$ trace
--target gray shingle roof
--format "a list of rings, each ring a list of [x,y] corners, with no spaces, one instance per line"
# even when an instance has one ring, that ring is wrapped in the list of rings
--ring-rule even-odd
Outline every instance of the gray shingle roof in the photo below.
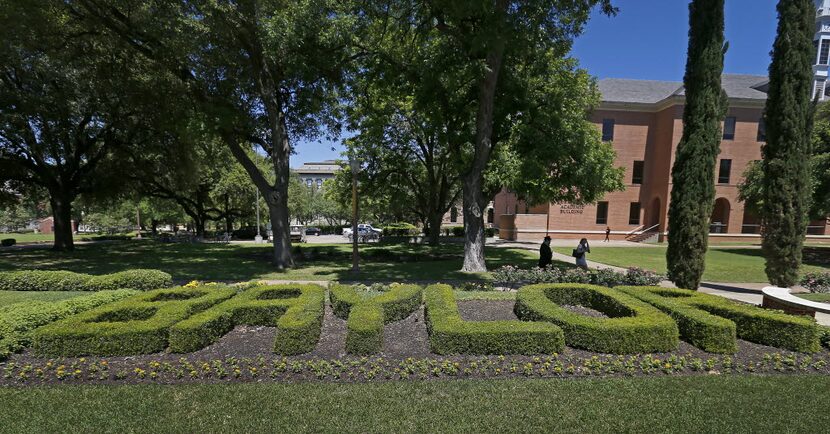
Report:
[[[683,82],[623,79],[610,78],[599,80],[598,84],[602,97],[602,102],[610,102],[655,104],[675,95],[684,95]],[[722,79],[722,86],[730,98],[766,100],[765,85],[768,81],[767,76],[732,74],[723,74]]]

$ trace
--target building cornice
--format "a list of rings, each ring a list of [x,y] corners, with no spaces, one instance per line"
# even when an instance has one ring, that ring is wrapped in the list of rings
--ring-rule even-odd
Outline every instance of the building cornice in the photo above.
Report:
[[[602,101],[595,109],[602,110],[641,112],[656,113],[671,107],[685,104],[685,96],[681,95],[673,95],[655,103],[622,102],[608,101]],[[728,101],[729,108],[764,108],[766,100],[747,98],[729,98]]]

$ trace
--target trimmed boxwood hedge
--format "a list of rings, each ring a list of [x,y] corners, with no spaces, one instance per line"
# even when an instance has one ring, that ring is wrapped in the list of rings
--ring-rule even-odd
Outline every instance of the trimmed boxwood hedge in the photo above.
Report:
[[[36,330],[33,336],[33,348],[37,354],[49,356],[77,356],[88,355],[111,356],[144,354],[158,352],[168,347],[168,329],[178,322],[234,296],[237,291],[228,287],[204,287],[183,287],[150,291],[67,318]]]
[[[319,338],[322,322],[325,290],[317,285],[284,284],[252,287],[225,301],[174,325],[170,330],[169,344],[172,351],[183,353],[195,351],[210,345],[230,331],[237,325],[251,325],[274,326],[279,328],[274,350],[282,354],[299,354],[313,350]]]
[[[0,272],[0,290],[11,291],[94,291],[124,289],[132,289],[145,291],[170,287],[172,286],[172,278],[170,274],[158,270],[146,269],[134,269],[115,273],[95,276],[91,275],[66,271],[36,270],[25,270],[5,272]]]
[[[330,298],[333,311],[336,316],[347,320],[346,351],[352,354],[373,354],[379,352],[382,348],[384,324],[404,319],[417,309],[422,301],[422,288],[417,285],[395,285],[388,291],[373,297],[366,297],[362,295],[352,286],[335,284],[330,287]]]
[[[438,284],[429,286],[424,290],[425,316],[430,342],[431,352],[438,354],[549,354],[560,351],[564,346],[564,338],[562,329],[555,325],[547,322],[526,322],[517,320],[495,321],[464,321],[460,316],[452,288],[448,285]]]
[[[20,350],[30,343],[30,332],[36,328],[44,325],[96,307],[122,299],[137,294],[135,290],[123,290],[104,291],[55,302],[47,302],[37,301],[17,303],[0,308],[0,360],[4,360],[11,354]]]
[[[682,339],[705,351],[719,353],[733,353],[737,351],[736,336],[748,341],[801,352],[815,352],[820,349],[819,329],[812,318],[790,315],[779,311],[764,309],[752,305],[740,303],[721,297],[688,290],[657,287],[617,287],[616,289],[638,298],[669,314],[678,324]]]
[[[623,354],[672,351],[676,349],[679,343],[677,326],[671,318],[652,306],[637,299],[609,288],[585,284],[537,284],[522,287],[518,290],[514,312],[520,319],[530,321],[546,321],[557,325],[563,329],[566,344],[570,346],[605,353]],[[589,317],[561,307],[562,304],[583,306],[605,313],[610,318]]]

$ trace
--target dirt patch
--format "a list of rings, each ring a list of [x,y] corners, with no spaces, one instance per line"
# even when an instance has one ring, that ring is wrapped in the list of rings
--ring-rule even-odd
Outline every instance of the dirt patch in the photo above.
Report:
[[[458,308],[461,318],[466,321],[487,321],[514,320],[518,319],[513,311],[515,303],[513,300],[468,300],[466,301],[458,301]]]
[[[424,316],[423,308],[420,308],[408,317],[402,320],[385,325],[382,352],[382,357],[397,358],[403,359],[411,357],[428,357],[432,355],[429,348],[429,339]]]
[[[580,315],[597,318],[610,318],[602,312],[580,305],[559,305],[563,308],[573,312]]]

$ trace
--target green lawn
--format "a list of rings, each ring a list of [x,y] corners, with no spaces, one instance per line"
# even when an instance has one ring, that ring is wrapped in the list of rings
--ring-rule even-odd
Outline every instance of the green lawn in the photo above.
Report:
[[[510,380],[407,382],[372,384],[334,384],[320,383],[166,386],[67,386],[0,389],[0,431],[20,433],[62,432],[70,429],[75,432],[402,432],[715,432],[817,432],[830,423],[830,378],[817,376],[697,376],[683,377],[566,380]]]
[[[796,296],[809,300],[813,301],[830,303],[830,293],[797,293]]]
[[[54,234],[27,233],[0,233],[0,239],[13,238],[18,243],[48,242],[54,242]]]
[[[767,278],[764,272],[764,260],[761,250],[756,248],[744,248],[710,247],[706,256],[706,268],[702,280],[714,282],[766,282]],[[665,258],[666,246],[646,247],[604,247],[597,243],[592,246],[592,251],[588,256],[588,260],[621,267],[639,267],[663,273],[667,272]],[[825,257],[830,256],[830,247],[812,247],[811,251],[823,256],[825,259],[818,259],[813,256],[805,255],[805,263],[801,270],[802,273],[817,271],[827,271],[829,268]],[[572,249],[568,248],[554,248],[557,252],[569,255]]]
[[[0,291],[0,306],[3,306],[15,303],[29,301],[56,301],[75,297],[86,294],[91,294],[88,292],[62,291]]]
[[[392,281],[483,280],[489,278],[486,273],[472,274],[461,272],[463,246],[459,244],[442,245],[436,248],[419,245],[382,245],[360,246],[364,255],[359,275],[351,274],[350,246],[345,244],[327,245],[303,245],[300,249],[324,253],[320,259],[300,261],[296,268],[283,272],[276,272],[269,263],[271,247],[251,244],[167,244],[151,241],[127,241],[76,246],[75,252],[65,253],[54,252],[48,249],[20,249],[0,251],[0,271],[28,268],[59,269],[95,274],[103,274],[134,268],[153,268],[168,272],[178,281],[197,280],[215,280],[238,281],[254,279],[305,280]],[[531,267],[537,260],[537,253],[518,249],[487,248],[488,267],[493,268],[507,264]],[[389,255],[407,256],[416,262],[401,262],[390,260]],[[443,255],[441,260],[422,260],[428,254]],[[385,256],[378,260],[378,250],[383,250]]]

